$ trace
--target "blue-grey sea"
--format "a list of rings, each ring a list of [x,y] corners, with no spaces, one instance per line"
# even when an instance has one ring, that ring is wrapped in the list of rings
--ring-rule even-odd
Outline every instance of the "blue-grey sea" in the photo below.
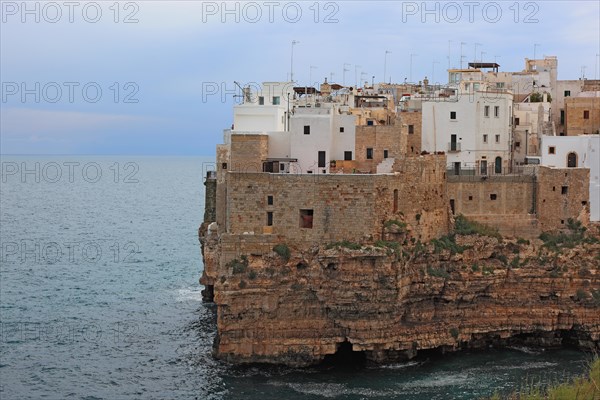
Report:
[[[385,399],[429,400],[436,399],[477,399],[498,392],[512,391],[530,382],[548,383],[568,378],[583,371],[589,356],[576,350],[542,351],[522,349],[455,354],[375,368],[296,369],[264,366],[235,367],[214,359],[210,354],[215,331],[214,305],[202,304],[198,279],[203,269],[196,230],[203,217],[204,195],[203,176],[212,166],[212,157],[177,157],[1,156],[2,172],[0,203],[1,260],[0,275],[0,399]]]

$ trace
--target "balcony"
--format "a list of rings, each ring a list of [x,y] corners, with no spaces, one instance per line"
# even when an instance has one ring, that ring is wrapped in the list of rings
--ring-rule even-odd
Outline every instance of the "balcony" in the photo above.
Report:
[[[460,152],[461,150],[461,143],[455,142],[451,142],[449,143],[448,144],[448,152]]]

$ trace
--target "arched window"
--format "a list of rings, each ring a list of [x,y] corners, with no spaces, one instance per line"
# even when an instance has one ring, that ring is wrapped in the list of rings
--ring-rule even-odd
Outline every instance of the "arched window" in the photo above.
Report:
[[[500,157],[496,157],[495,160],[495,173],[497,174],[501,174],[502,172],[502,158]]]
[[[577,153],[573,152],[570,152],[567,157],[567,167],[572,168],[578,167],[577,166]]]

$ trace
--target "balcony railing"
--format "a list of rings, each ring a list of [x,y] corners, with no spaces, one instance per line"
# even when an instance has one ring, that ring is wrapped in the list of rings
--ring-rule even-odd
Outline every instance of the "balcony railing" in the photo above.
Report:
[[[449,143],[448,144],[448,152],[457,152],[461,151],[461,143],[455,142],[451,142]]]

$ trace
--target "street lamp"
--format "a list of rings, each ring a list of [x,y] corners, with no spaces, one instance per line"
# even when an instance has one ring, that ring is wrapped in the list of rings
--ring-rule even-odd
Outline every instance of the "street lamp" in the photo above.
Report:
[[[418,55],[416,54],[411,53],[410,56],[410,65],[409,76],[411,84],[413,82],[412,75],[412,71],[413,57]]]
[[[345,86],[345,76],[347,71],[348,71],[350,70],[346,68],[346,66],[350,66],[350,64],[348,63],[344,63],[343,70],[343,86]]]
[[[475,43],[474,46],[474,58],[473,62],[477,62],[476,53],[477,55],[477,46],[481,46],[483,44],[479,43]]]
[[[387,58],[387,54],[391,53],[392,52],[387,50],[385,51],[384,62],[384,69],[383,80],[384,84],[386,80],[386,76]]]
[[[293,61],[294,47],[295,45],[300,43],[299,41],[293,40],[291,43],[291,64],[290,77],[290,81],[293,82],[294,82],[293,75]]]

